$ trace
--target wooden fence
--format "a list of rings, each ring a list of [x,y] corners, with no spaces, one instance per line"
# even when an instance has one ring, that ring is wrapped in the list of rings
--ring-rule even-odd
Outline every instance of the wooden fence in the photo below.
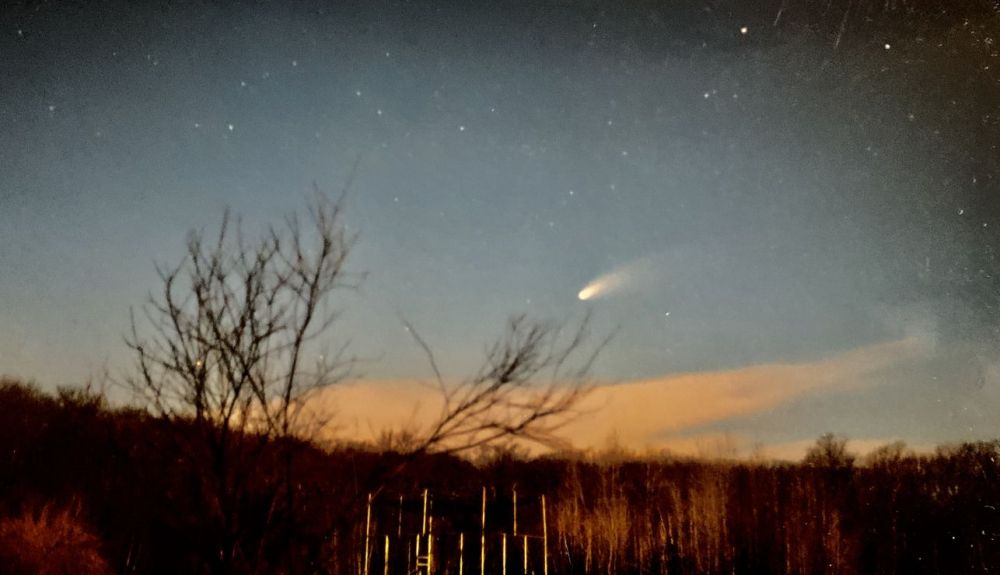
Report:
[[[549,575],[548,521],[544,494],[519,503],[516,487],[507,498],[505,494],[491,494],[484,486],[480,502],[473,502],[467,497],[445,496],[434,497],[426,488],[418,497],[369,495],[363,534],[363,548],[359,553],[360,575]]]

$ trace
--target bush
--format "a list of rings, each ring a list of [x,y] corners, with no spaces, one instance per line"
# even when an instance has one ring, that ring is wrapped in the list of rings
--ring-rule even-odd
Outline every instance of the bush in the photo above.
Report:
[[[5,572],[11,575],[100,575],[113,573],[100,553],[100,540],[79,519],[79,509],[67,509],[55,510],[47,505],[38,513],[23,512],[20,516],[0,519],[0,562]]]

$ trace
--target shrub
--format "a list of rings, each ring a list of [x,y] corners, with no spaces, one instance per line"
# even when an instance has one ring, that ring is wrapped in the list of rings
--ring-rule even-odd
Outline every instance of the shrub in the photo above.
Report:
[[[18,516],[0,519],[0,564],[9,575],[101,575],[113,572],[100,554],[100,540],[79,519],[79,509],[69,508],[58,510],[46,505],[37,513],[25,512]]]

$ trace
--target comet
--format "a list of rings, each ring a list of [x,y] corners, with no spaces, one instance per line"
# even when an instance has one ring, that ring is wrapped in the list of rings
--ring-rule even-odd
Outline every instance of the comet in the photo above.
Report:
[[[615,268],[610,271],[599,276],[589,282],[578,292],[577,297],[580,301],[589,301],[629,291],[640,290],[651,285],[656,285],[657,281],[663,274],[666,263],[665,257],[659,254],[655,254],[634,259]]]
[[[577,295],[578,299],[582,301],[593,300],[620,290],[629,282],[631,275],[627,270],[622,269],[599,276],[587,284]]]

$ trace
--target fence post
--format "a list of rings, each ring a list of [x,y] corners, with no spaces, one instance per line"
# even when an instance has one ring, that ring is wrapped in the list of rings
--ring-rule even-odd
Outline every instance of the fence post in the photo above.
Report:
[[[523,538],[523,575],[528,575],[529,550],[528,547],[528,537],[526,534]]]
[[[366,522],[365,535],[365,545],[363,571],[364,575],[369,575],[370,553],[370,534],[371,516],[372,494],[369,492],[367,502]]]
[[[427,570],[426,575],[432,575],[434,562],[433,559],[433,541],[432,520],[431,522],[431,528],[427,536]]]
[[[415,537],[415,551],[414,556],[415,560],[415,564],[418,570],[421,564],[420,559],[420,550],[421,544],[420,539],[421,537],[419,533]]]
[[[516,485],[513,489],[513,536],[517,538],[517,496]]]
[[[485,536],[486,518],[486,488],[484,485],[482,495],[482,520],[481,541],[480,564],[480,575],[485,575],[485,552],[486,546],[485,542],[486,540]]]
[[[389,535],[385,535],[384,558],[384,566],[383,575],[388,575],[389,571],[389,559],[390,555],[389,552],[390,540]]]
[[[427,514],[428,494],[428,490],[429,489],[425,488],[423,494],[423,507],[422,528],[421,533],[426,535],[427,529]]]
[[[544,493],[541,497],[543,532],[543,575],[548,575],[548,560],[547,537],[547,527],[546,504],[545,496]]]
[[[502,575],[506,575],[507,571],[507,534],[503,532],[502,537]]]

